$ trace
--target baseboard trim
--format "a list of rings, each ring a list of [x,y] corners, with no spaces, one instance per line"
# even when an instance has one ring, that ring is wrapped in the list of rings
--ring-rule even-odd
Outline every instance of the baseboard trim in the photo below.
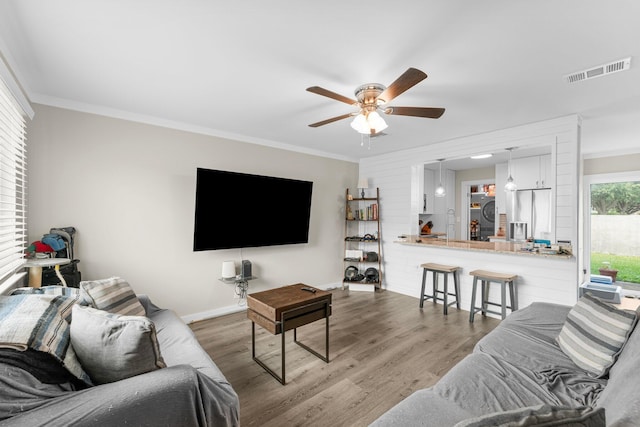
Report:
[[[187,324],[205,320],[239,312],[246,311],[246,305],[241,306],[239,305],[228,306],[219,308],[182,316],[181,319]],[[330,290],[335,289],[341,286],[341,283],[331,283],[333,284],[317,285],[313,286],[323,290]]]
[[[201,321],[234,313],[240,312],[246,310],[246,306],[232,305],[233,306],[228,306],[210,310],[192,314],[183,316],[181,316],[182,320],[187,324],[195,322]]]

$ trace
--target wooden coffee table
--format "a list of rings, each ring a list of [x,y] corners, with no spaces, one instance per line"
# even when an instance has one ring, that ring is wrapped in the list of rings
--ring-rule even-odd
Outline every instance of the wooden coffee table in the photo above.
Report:
[[[332,293],[299,283],[269,290],[250,294],[247,297],[247,316],[252,322],[252,358],[262,367],[282,384],[285,385],[285,332],[294,329],[294,342],[303,348],[327,363],[329,362],[329,317],[331,313],[331,305]],[[274,335],[281,334],[281,376],[256,357],[255,344],[255,323]],[[326,323],[325,342],[325,356],[297,341],[297,328],[324,318]],[[313,291],[304,290],[305,288]]]

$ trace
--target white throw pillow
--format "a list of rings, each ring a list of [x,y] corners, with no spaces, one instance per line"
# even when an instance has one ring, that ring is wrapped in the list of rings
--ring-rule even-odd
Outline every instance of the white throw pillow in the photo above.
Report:
[[[95,383],[100,384],[112,382],[166,367],[165,363],[161,355],[154,323],[148,318],[141,316],[126,316],[110,313],[90,307],[85,307],[74,305],[72,314],[73,320],[71,324],[71,344],[81,365]]]

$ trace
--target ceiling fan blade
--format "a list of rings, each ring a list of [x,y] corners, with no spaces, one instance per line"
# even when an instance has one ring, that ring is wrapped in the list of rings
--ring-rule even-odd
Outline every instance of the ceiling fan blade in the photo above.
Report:
[[[378,96],[378,99],[384,100],[385,103],[389,102],[393,99],[401,94],[421,81],[427,78],[427,74],[415,68],[410,68],[390,85]]]
[[[384,110],[384,112],[389,115],[396,115],[411,116],[429,118],[437,119],[437,118],[441,117],[445,110],[444,108],[426,107],[389,107]]]
[[[343,115],[324,120],[319,122],[314,123],[309,125],[311,127],[317,127],[321,126],[337,121],[350,117],[355,113],[349,113]]]
[[[351,105],[357,104],[357,101],[346,97],[318,86],[314,86],[306,89],[307,91],[333,99]]]

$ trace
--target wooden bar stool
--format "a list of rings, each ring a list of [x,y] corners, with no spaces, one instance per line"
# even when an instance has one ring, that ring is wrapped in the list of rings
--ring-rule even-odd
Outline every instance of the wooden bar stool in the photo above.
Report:
[[[515,281],[518,276],[514,274],[493,272],[484,270],[475,270],[468,273],[474,277],[471,301],[470,317],[469,321],[473,323],[475,313],[481,311],[484,316],[487,313],[497,314],[501,315],[503,320],[506,316],[506,309],[509,308],[512,312],[518,310],[517,295],[517,291]],[[488,301],[489,289],[490,282],[501,283],[501,304]],[[481,307],[475,307],[475,301],[478,281],[481,281]],[[502,307],[500,312],[488,310],[486,305],[492,305]],[[511,306],[506,306],[506,290],[507,284],[509,287],[510,300]]]
[[[432,298],[435,302],[438,300],[443,301],[444,305],[443,314],[448,315],[448,306],[455,304],[458,309],[460,309],[459,288],[459,271],[462,267],[430,263],[425,263],[420,266],[423,270],[423,275],[419,306],[422,308],[425,300]],[[433,272],[433,291],[432,295],[425,294],[426,281],[428,272]],[[450,293],[448,289],[448,279],[449,273],[453,273],[454,285],[454,292]],[[442,292],[438,288],[438,273],[444,274],[444,286]],[[448,296],[455,296],[456,300],[450,303],[448,301]],[[443,294],[443,297],[437,297],[438,292],[439,293]]]

